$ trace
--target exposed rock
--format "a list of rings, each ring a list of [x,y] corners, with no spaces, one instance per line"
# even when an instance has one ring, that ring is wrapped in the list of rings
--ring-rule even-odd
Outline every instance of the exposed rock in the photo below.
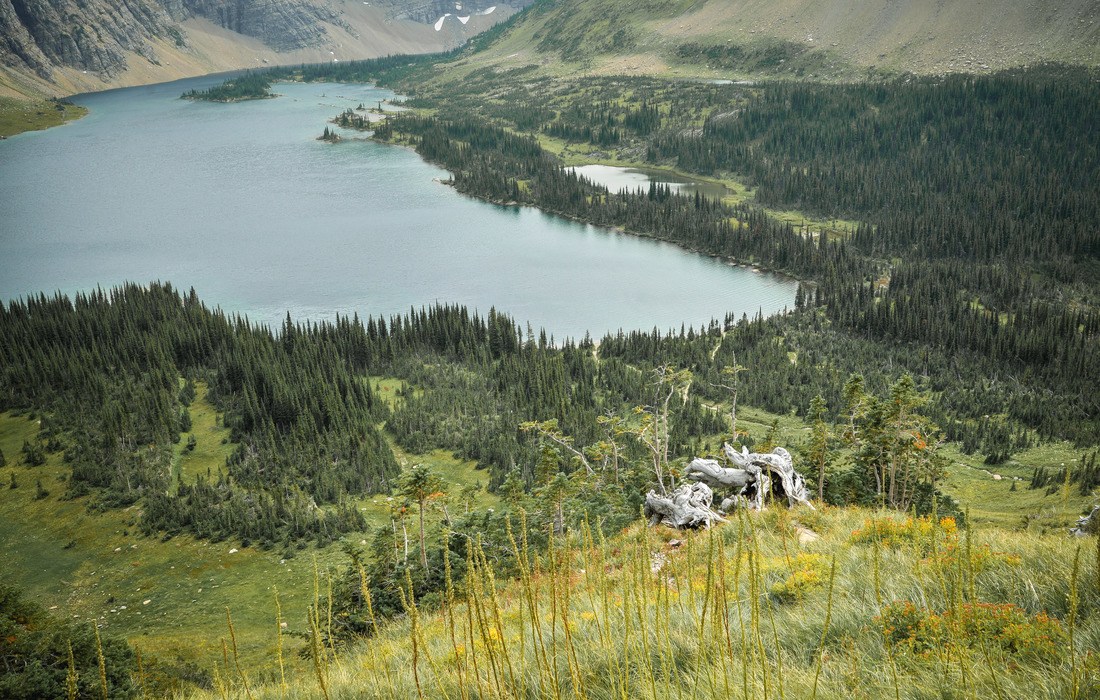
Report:
[[[50,77],[50,60],[42,51],[31,34],[23,24],[11,0],[0,0],[0,60],[6,65],[18,68],[25,67],[44,77]]]
[[[409,2],[401,0],[384,0],[379,4],[384,4],[390,7],[390,12],[393,16],[402,17],[427,24],[434,24],[443,16],[449,14],[455,17],[482,14],[492,8],[500,8],[506,6],[519,10],[533,4],[534,0],[457,0],[429,0],[425,2]]]
[[[277,52],[289,52],[307,48],[334,47],[344,31],[358,39],[359,33],[344,17],[345,10],[351,18],[356,10],[325,0],[0,0],[0,66],[52,80],[55,67],[67,67],[94,74],[106,82],[128,70],[127,57],[132,53],[159,67],[161,60],[154,48],[154,41],[188,50],[188,29],[179,23],[192,18],[203,18],[224,29],[258,39]],[[447,12],[456,13],[454,0],[376,0],[374,5],[385,12],[388,19],[410,19],[430,25]],[[493,19],[504,19],[535,0],[475,0],[459,4],[463,16],[483,13],[495,5]],[[435,39],[418,50],[438,50],[444,45],[465,41],[467,29],[455,30],[446,42]],[[390,31],[370,24],[367,31]],[[381,13],[374,22],[382,23]]]
[[[255,37],[278,51],[287,51],[321,44],[327,34],[323,23],[339,24],[340,15],[327,5],[306,0],[182,0],[189,12],[208,19],[225,28],[243,35]]]
[[[110,76],[125,68],[124,50],[134,52],[155,63],[158,58],[147,40],[151,37],[166,37],[173,22],[166,10],[154,0],[112,0],[89,2],[77,0],[0,0],[0,33],[4,38],[0,46],[0,61],[9,66],[29,68],[43,77],[49,77],[53,65],[65,65]]]
[[[799,544],[804,546],[820,540],[821,536],[812,530],[796,523],[795,526],[795,531],[798,538]]]

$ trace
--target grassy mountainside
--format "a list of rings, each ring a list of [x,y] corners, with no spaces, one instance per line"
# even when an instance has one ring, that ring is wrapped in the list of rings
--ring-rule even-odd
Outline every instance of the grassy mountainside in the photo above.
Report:
[[[241,661],[251,684],[272,683],[277,673],[276,590],[282,607],[284,659],[290,677],[299,679],[292,697],[321,697],[310,661],[297,655],[307,644],[297,636],[309,633],[307,609],[313,603],[315,566],[322,591],[347,562],[339,546],[303,549],[293,558],[241,546],[235,538],[218,544],[182,536],[164,540],[137,535],[133,510],[89,513],[87,499],[63,500],[65,470],[53,456],[44,466],[29,468],[10,458],[8,468],[0,470],[0,524],[6,534],[0,546],[12,582],[60,616],[75,622],[95,620],[107,634],[123,635],[144,657],[154,695],[172,687],[217,687],[212,670],[222,658],[221,640],[230,638],[224,610],[230,608]],[[873,622],[873,591],[861,588],[874,549],[849,535],[869,518],[895,518],[870,511],[833,509],[822,513],[801,512],[788,517],[781,509],[744,523],[759,529],[761,601],[775,606],[789,689],[807,686],[816,670],[810,658],[824,611],[829,560],[836,553],[839,559],[834,618],[836,654],[827,666],[821,697],[840,682],[857,682],[870,697],[893,681],[872,672],[873,664],[852,673],[859,655],[885,653],[876,630],[860,630]],[[1074,490],[1030,490],[1023,484],[1036,465],[1055,472],[1060,461],[1075,460],[1073,448],[1052,446],[1020,455],[1016,464],[997,470],[1007,478],[997,481],[974,458],[956,454],[945,488],[972,507],[982,602],[991,602],[997,586],[1034,586],[1035,593],[1020,597],[1000,591],[1000,599],[1024,606],[1030,626],[1038,610],[1051,610],[1060,621],[1052,629],[1064,636],[1067,584],[1075,543],[1064,535],[1064,527],[1089,501]],[[396,622],[356,653],[341,652],[326,676],[335,697],[360,693],[367,687],[392,688],[396,698],[413,694],[408,623]],[[660,586],[661,577],[637,580],[624,576],[598,583],[578,571],[596,571],[590,562],[573,563],[574,605],[566,614],[578,630],[580,663],[592,669],[612,662],[600,648],[607,632],[596,628],[596,617],[621,608],[599,609],[604,591],[615,601],[639,593],[627,586]],[[663,530],[648,537],[635,528],[605,548],[609,569],[630,571],[646,556],[639,547],[647,541],[655,556],[671,556],[675,579],[690,578],[694,588],[680,587],[699,606],[708,557],[706,536],[694,536],[686,552],[667,547],[666,540],[679,536]],[[231,448],[221,440],[228,436],[201,388],[192,409],[195,450],[179,449],[173,483],[188,483],[223,464]],[[886,597],[916,601],[941,585],[934,577],[918,578],[918,567],[928,564],[928,541],[884,549],[881,560]],[[457,668],[445,617],[431,612],[423,621],[421,663],[433,665],[454,698]],[[789,445],[803,441],[809,429],[802,421],[748,408],[741,411],[741,427],[761,440],[777,420],[780,440]],[[397,452],[405,464],[426,463],[450,480],[452,492],[485,478],[483,473],[441,451],[419,456]],[[38,431],[35,417],[7,415],[0,417],[0,449],[11,456]],[[500,592],[506,639],[519,634],[523,585],[510,584]],[[1065,656],[1014,672],[1003,684],[1022,686],[1064,670]],[[676,607],[672,644],[689,658],[699,651],[690,646],[692,622]],[[921,684],[931,683],[936,664],[929,658],[911,654],[905,663]],[[384,498],[363,500],[372,527],[388,524],[389,510]],[[716,532],[732,575],[738,523]],[[245,692],[235,669],[217,671],[240,698]],[[383,396],[394,396],[402,384],[378,379],[374,385]],[[483,493],[478,498],[478,508],[501,507],[498,499]],[[688,680],[660,680],[660,697]],[[615,629],[612,635],[628,647],[641,641]],[[277,686],[252,687],[259,696],[280,696]],[[1082,555],[1081,580],[1090,580],[1088,549]],[[733,673],[738,689],[742,680],[736,667],[725,672],[716,661],[712,673]],[[459,641],[474,653],[486,653],[483,642]],[[811,528],[825,539],[810,542],[799,528]],[[970,658],[975,676],[983,673],[984,658]],[[430,516],[432,532],[438,531],[442,513]],[[539,605],[549,610],[548,591],[541,589]],[[36,480],[50,493],[36,499]],[[723,676],[711,675],[703,683],[727,682]],[[998,665],[1011,650],[996,648]],[[530,684],[542,671],[526,668]],[[436,694],[435,679],[421,681]],[[353,544],[367,534],[346,537]],[[783,585],[794,587],[790,601]],[[611,548],[628,553],[613,558]],[[19,487],[7,488],[13,475]]]
[[[930,0],[902,3],[843,0],[647,0],[638,3],[631,0],[544,0],[522,16],[513,29],[475,62],[503,66],[538,64],[550,72],[579,70],[608,74],[659,74],[731,79],[762,74],[843,79],[861,76],[869,70],[922,73],[981,72],[1045,61],[1090,65],[1100,64],[1100,7],[1086,0],[999,3],[988,0],[967,0],[947,4]]]
[[[849,0],[786,0],[782,2],[706,0],[541,0],[486,50],[446,71],[446,80],[458,80],[476,66],[512,67],[538,65],[541,72],[660,75],[721,79],[774,75],[852,80],[873,71],[926,73],[981,72],[1045,61],[1100,65],[1100,7],[1085,0],[999,4],[989,0],[967,0],[946,5],[928,0],[910,3],[860,3]],[[0,96],[20,99],[16,105],[0,105],[3,116],[28,109],[26,100],[177,79],[206,73],[279,64],[358,59],[401,53],[420,53],[447,50],[515,13],[513,5],[501,4],[489,15],[474,13],[467,22],[449,21],[438,30],[430,23],[407,19],[409,10],[401,2],[347,5],[319,12],[309,41],[276,49],[260,38],[243,34],[196,13],[161,17],[167,29],[110,48],[113,69],[101,70],[77,64],[52,66],[46,56],[39,56],[40,71],[31,70],[14,59],[0,66]],[[428,5],[416,5],[416,12],[430,12]]]
[[[448,698],[507,697],[583,698],[624,697],[917,698],[962,695],[1005,698],[1089,698],[1100,692],[1100,628],[1096,614],[1100,601],[1100,551],[1063,537],[997,530],[967,531],[950,518],[916,519],[856,509],[788,512],[779,509],[738,519],[707,532],[685,534],[636,526],[606,541],[585,530],[557,541],[550,551],[536,555],[518,534],[513,542],[519,580],[501,584],[493,562],[476,554],[454,565],[468,570],[463,588],[448,587],[440,611],[426,612],[409,605],[405,618],[386,625],[352,652],[334,657],[319,645],[325,618],[314,633],[315,673],[258,686],[226,664],[217,688],[194,697],[277,698],[427,697]]]
[[[240,657],[261,676],[272,671],[276,643],[270,632],[276,627],[276,592],[289,634],[302,633],[316,575],[324,587],[330,574],[347,563],[340,544],[321,548],[305,545],[285,553],[243,546],[237,537],[226,541],[199,540],[187,535],[147,537],[139,533],[140,505],[118,511],[96,508],[89,497],[65,498],[69,473],[60,455],[49,455],[45,464],[28,468],[18,457],[24,441],[34,441],[40,427],[38,414],[0,414],[0,452],[9,457],[7,467],[0,470],[3,488],[0,494],[0,557],[5,563],[6,583],[17,586],[53,614],[75,623],[96,623],[104,633],[124,637],[146,658],[151,684],[159,692],[192,684],[209,685],[211,665],[222,655],[221,638],[227,636],[226,609],[231,611]],[[170,491],[224,469],[232,448],[220,414],[207,400],[207,388],[201,383],[191,409],[195,447],[188,450],[186,438],[177,445],[171,467]],[[475,488],[480,507],[493,507],[499,499],[481,490],[486,477],[471,464],[440,450],[413,456],[397,449],[401,464],[425,464],[442,474],[449,489],[457,493],[464,487]],[[358,505],[371,529],[390,525],[390,501],[384,496],[362,498]],[[403,384],[395,380],[377,380],[374,385],[383,397],[392,396]],[[369,533],[348,533],[342,542],[358,546]],[[307,669],[291,652],[286,660],[291,669]]]
[[[27,100],[5,97],[0,97],[0,137],[5,137],[19,133],[53,127],[86,114],[86,109],[71,104],[48,99],[40,100]]]

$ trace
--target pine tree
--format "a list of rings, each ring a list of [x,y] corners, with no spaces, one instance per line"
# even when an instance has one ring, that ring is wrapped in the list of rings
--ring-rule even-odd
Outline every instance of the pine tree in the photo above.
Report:
[[[769,452],[778,446],[779,436],[779,420],[774,418],[765,435],[763,442],[758,448],[760,452]]]
[[[428,501],[443,495],[445,486],[439,475],[424,465],[415,465],[402,475],[399,485],[399,494],[416,501],[418,507],[419,529],[419,540],[421,559],[424,570],[428,571],[425,528],[425,514]]]
[[[517,507],[522,500],[525,492],[525,484],[518,470],[513,468],[509,470],[503,482],[500,487],[500,490],[506,503],[513,508]]]

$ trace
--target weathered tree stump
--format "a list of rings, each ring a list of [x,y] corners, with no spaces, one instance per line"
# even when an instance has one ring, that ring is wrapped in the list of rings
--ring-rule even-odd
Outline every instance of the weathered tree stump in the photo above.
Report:
[[[724,522],[722,515],[740,507],[759,511],[764,509],[766,500],[770,495],[785,496],[790,507],[803,503],[813,509],[802,475],[794,469],[792,456],[785,448],[777,447],[769,453],[751,453],[744,447],[740,453],[725,443],[722,450],[734,467],[724,467],[715,459],[696,458],[686,467],[685,478],[690,481],[665,497],[652,490],[646,494],[644,513],[651,526],[660,523],[677,528],[708,527],[717,522]],[[717,512],[712,507],[715,491],[725,494]]]
[[[1079,518],[1075,527],[1071,529],[1071,533],[1076,536],[1083,537],[1092,534],[1100,534],[1100,505],[1095,505],[1089,515]]]
[[[769,480],[760,467],[755,464],[745,464],[743,468],[732,468],[722,467],[716,460],[697,458],[688,465],[684,478],[700,483],[704,483],[713,488],[731,494],[722,501],[721,509],[728,512],[735,504],[744,501],[751,508],[758,510],[763,508],[762,497],[770,485],[762,482]]]
[[[729,496],[722,501],[721,509],[725,511],[740,504],[755,510],[763,510],[765,498],[773,492],[773,479],[777,481],[775,490],[787,498],[789,507],[801,503],[813,508],[805,487],[805,479],[794,468],[790,453],[785,448],[777,447],[770,453],[750,453],[743,447],[739,453],[728,444],[723,444],[723,451],[734,467],[723,467],[715,460],[697,458],[688,465],[685,475],[687,479],[700,483],[705,483],[715,489],[729,492]]]
[[[710,487],[703,483],[692,483],[683,485],[667,496],[662,496],[653,491],[647,493],[643,511],[651,526],[661,523],[679,529],[708,527],[717,522],[725,522],[723,518],[711,508],[713,493]]]

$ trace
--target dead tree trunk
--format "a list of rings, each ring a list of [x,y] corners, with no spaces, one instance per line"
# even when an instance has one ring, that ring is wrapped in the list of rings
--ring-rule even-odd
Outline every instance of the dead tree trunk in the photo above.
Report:
[[[1075,535],[1081,537],[1087,536],[1090,534],[1095,534],[1100,533],[1100,505],[1096,505],[1089,514],[1078,519],[1076,526],[1070,532]]]
[[[708,527],[717,522],[725,522],[723,518],[711,508],[714,492],[705,484],[701,483],[683,484],[668,496],[662,496],[653,491],[647,493],[643,511],[651,526],[661,523],[678,529]]]
[[[689,480],[705,483],[715,489],[730,493],[729,497],[724,500],[722,510],[745,501],[750,508],[760,511],[764,506],[764,500],[772,490],[773,479],[778,481],[778,485],[791,507],[800,502],[813,507],[806,491],[804,478],[794,469],[792,457],[786,449],[777,446],[771,453],[749,453],[745,447],[741,452],[735,451],[729,444],[723,444],[723,451],[734,467],[723,467],[715,460],[697,458],[688,465],[685,475]]]

